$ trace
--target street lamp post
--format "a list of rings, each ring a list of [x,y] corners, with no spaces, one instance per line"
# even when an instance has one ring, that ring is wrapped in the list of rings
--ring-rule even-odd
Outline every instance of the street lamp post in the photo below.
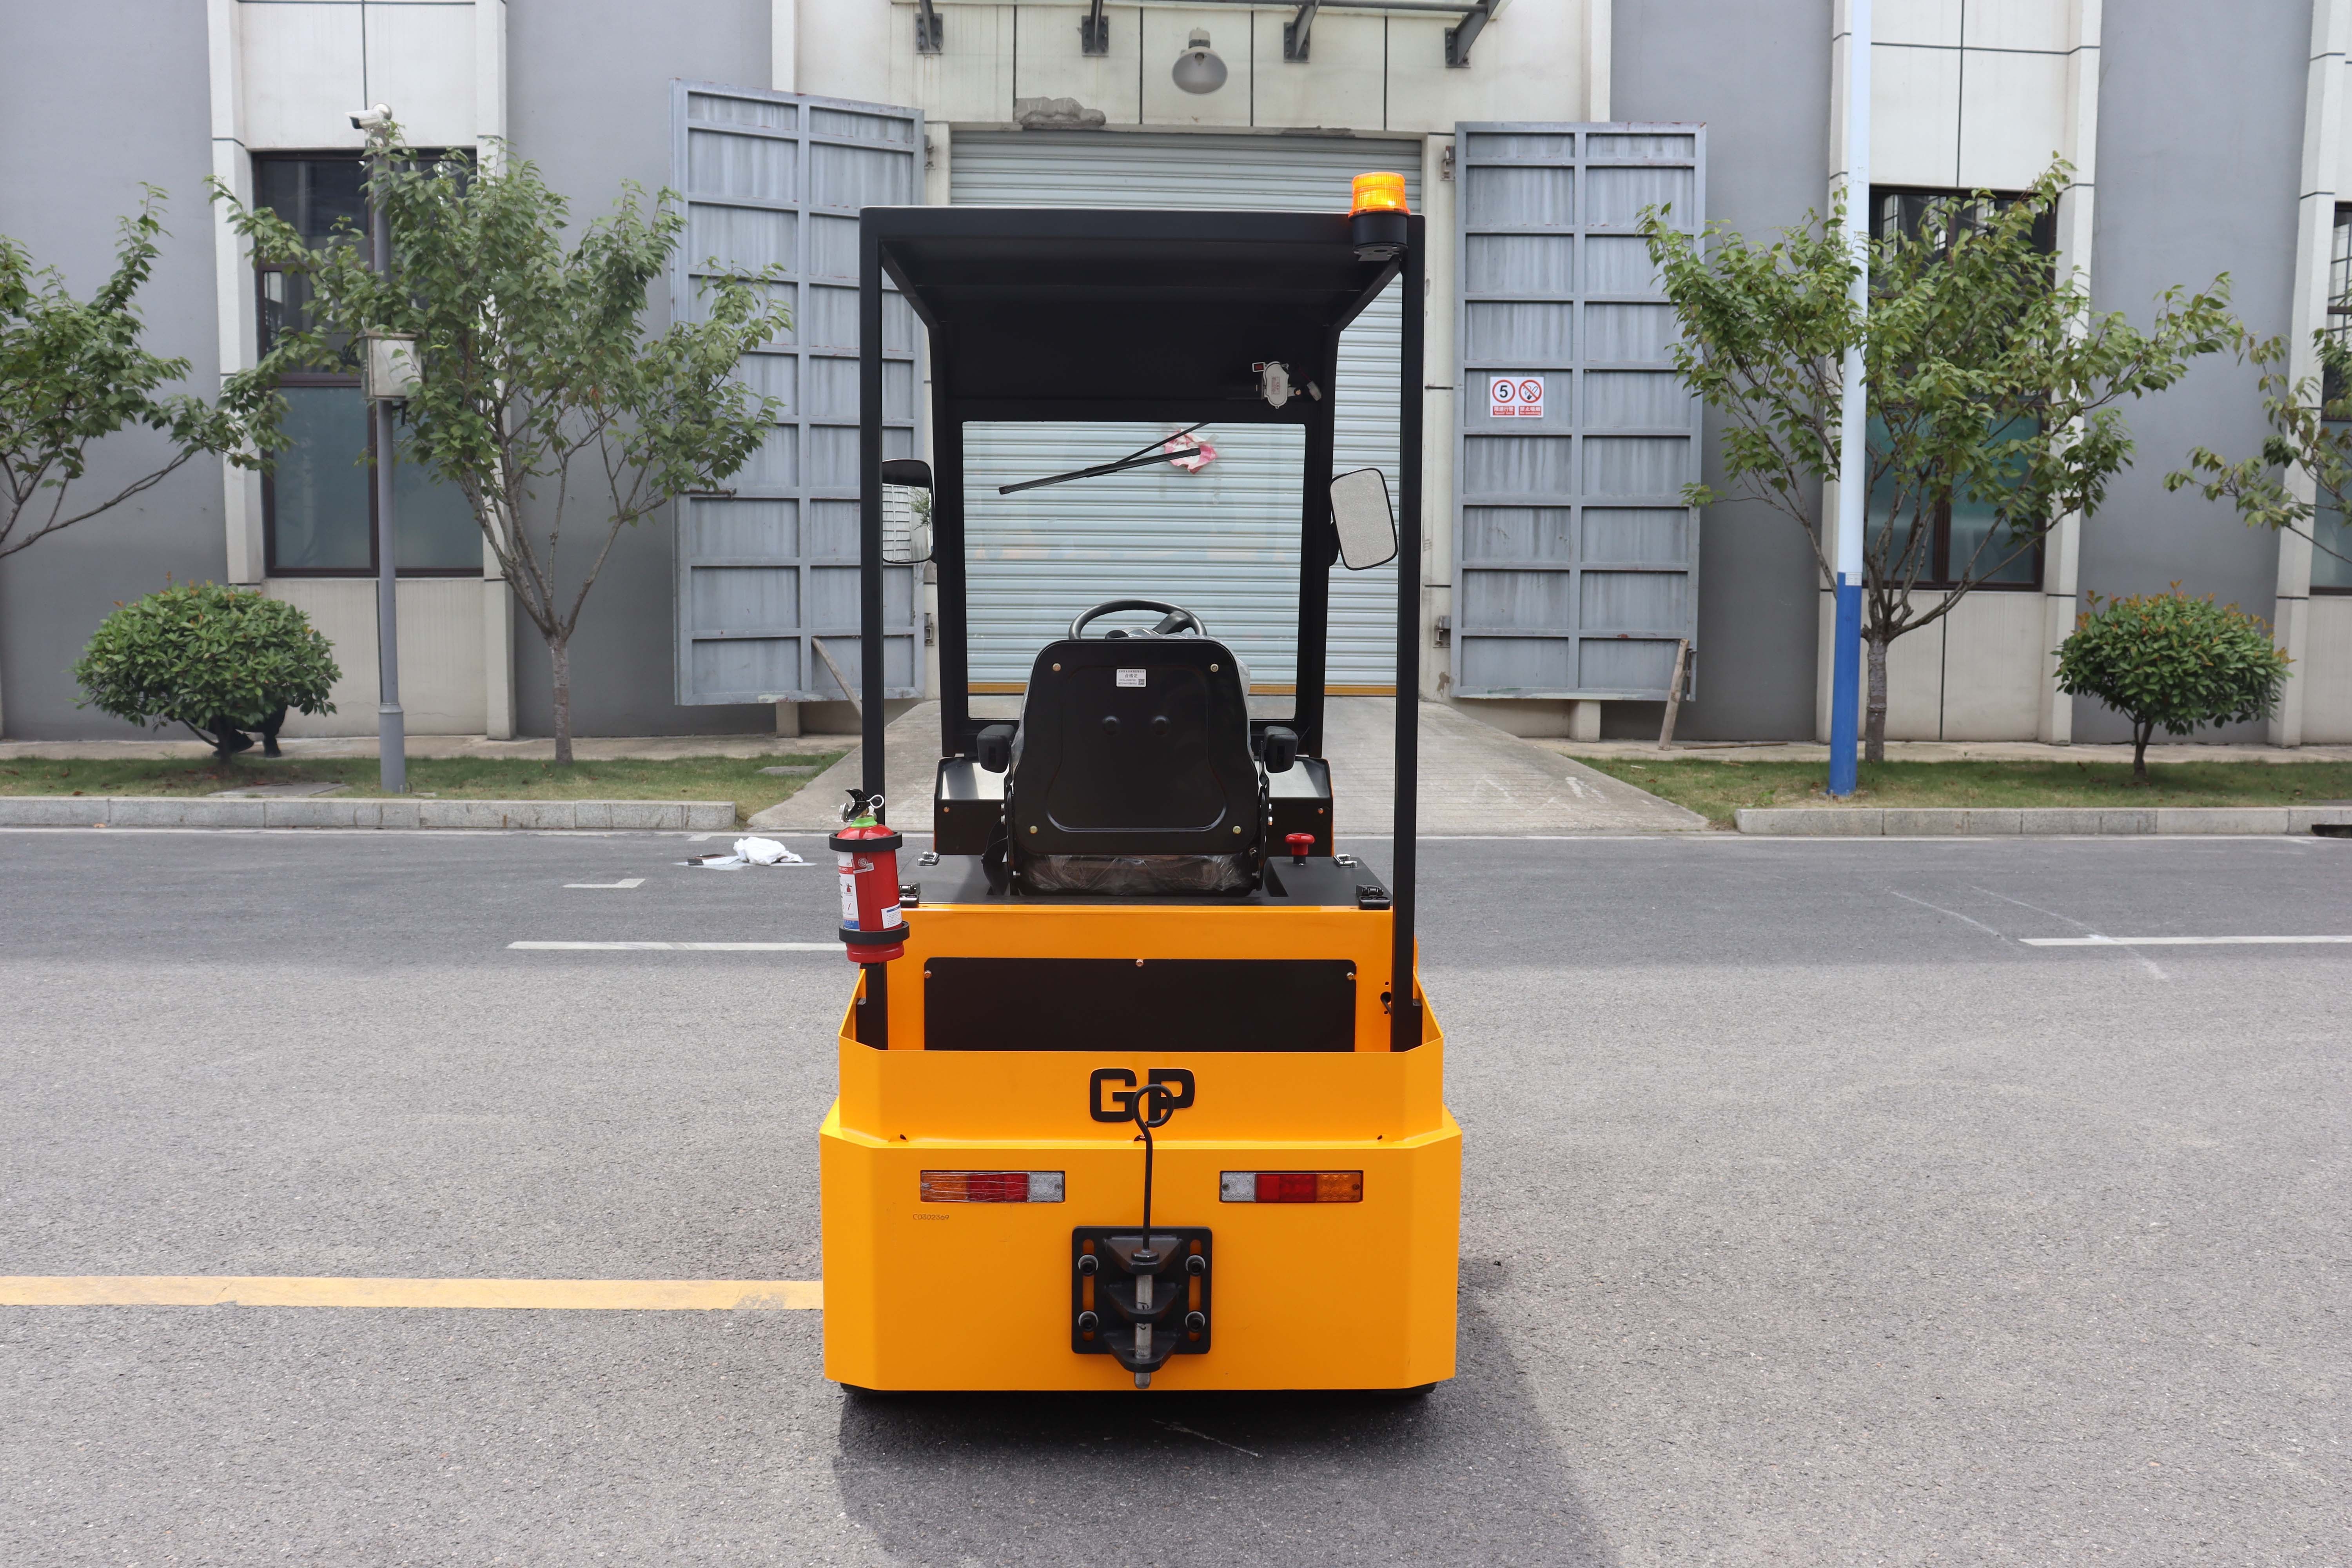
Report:
[[[1861,602],[1868,475],[1866,386],[1862,347],[1858,342],[1845,352],[1843,363],[1838,500],[1834,552],[1835,593],[1828,795],[1834,797],[1851,796],[1857,786]],[[1870,79],[1872,24],[1871,0],[1847,0],[1844,186],[1844,234],[1857,265],[1848,294],[1857,319],[1864,317],[1868,304]]]
[[[414,384],[413,342],[396,336],[369,334],[362,376],[373,426],[375,458],[373,476],[376,517],[380,780],[383,794],[405,794],[404,716],[399,696],[394,490],[394,405]],[[392,269],[390,225],[382,193],[373,176],[384,169],[394,121],[386,105],[379,104],[351,117],[354,126],[367,132],[369,151],[369,210],[372,266],[379,276],[389,277]]]

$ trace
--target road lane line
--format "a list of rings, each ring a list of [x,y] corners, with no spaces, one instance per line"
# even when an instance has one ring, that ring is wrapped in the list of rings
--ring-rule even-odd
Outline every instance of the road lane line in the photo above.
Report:
[[[507,944],[510,950],[544,951],[645,951],[842,952],[841,942],[592,942],[519,941]]]
[[[1891,889],[1887,890],[1892,896],[1959,921],[1968,925],[1999,938],[2003,934],[1989,925],[1966,915],[1931,903],[1924,900]]]
[[[678,1310],[823,1310],[822,1280],[645,1280],[237,1277],[67,1276],[63,1277],[0,1277],[0,1306],[207,1306],[446,1309]]]
[[[629,878],[607,883],[583,883],[563,885],[566,889],[631,889],[643,885],[644,878]]]
[[[1986,896],[2026,909],[2059,921],[2091,938],[2084,945],[2118,945],[2100,942],[2100,935],[2085,923],[2063,914],[1970,883],[1969,888]],[[2150,958],[2126,946],[2124,955],[2158,982],[2168,981],[2168,975]]]
[[[2267,945],[2352,944],[2352,934],[2323,934],[2315,935],[2249,935],[2116,937],[2099,935],[2062,938],[2019,938],[2023,944],[2042,947]]]

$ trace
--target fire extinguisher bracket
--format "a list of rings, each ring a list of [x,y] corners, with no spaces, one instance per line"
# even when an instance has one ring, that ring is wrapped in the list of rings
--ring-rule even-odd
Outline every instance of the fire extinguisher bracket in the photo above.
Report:
[[[861,948],[899,947],[911,933],[911,927],[903,923],[877,931],[845,924],[840,929],[840,938],[852,951],[852,957],[859,962],[878,962],[900,955],[896,952],[872,959],[860,958],[856,950]]]
[[[849,825],[829,837],[828,843],[837,858],[841,879],[842,904],[839,934],[852,963],[885,963],[901,957],[910,929],[903,917],[896,856],[904,838],[887,826],[868,821]]]

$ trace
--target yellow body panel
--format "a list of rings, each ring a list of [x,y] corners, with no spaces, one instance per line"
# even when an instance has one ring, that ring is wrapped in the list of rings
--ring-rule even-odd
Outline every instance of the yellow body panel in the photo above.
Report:
[[[1405,1388],[1454,1375],[1461,1132],[1441,1100],[1444,1040],[1426,1011],[1422,1047],[1391,1054],[1382,1003],[1390,926],[1384,914],[1351,910],[1052,905],[910,910],[907,956],[890,964],[890,1049],[860,1045],[845,1018],[839,1044],[841,1090],[820,1131],[827,1376],[876,1390],[1132,1390],[1132,1376],[1111,1357],[1070,1349],[1072,1228],[1139,1223],[1144,1152],[1131,1125],[1097,1122],[1089,1115],[1090,1075],[1100,1068],[1189,1069],[1196,1100],[1157,1134],[1154,1225],[1210,1226],[1214,1257],[1212,1350],[1171,1357],[1152,1378],[1155,1389]],[[1354,958],[1362,969],[1355,1052],[1121,1050],[1118,1019],[1103,1019],[1103,1050],[922,1050],[922,959],[945,956]],[[924,1170],[1062,1170],[1066,1200],[1057,1204],[923,1204],[919,1173]],[[1230,1170],[1361,1170],[1360,1204],[1221,1203],[1219,1173]]]

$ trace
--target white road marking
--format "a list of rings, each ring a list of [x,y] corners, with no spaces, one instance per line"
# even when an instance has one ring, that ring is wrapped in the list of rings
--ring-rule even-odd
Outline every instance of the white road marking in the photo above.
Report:
[[[2023,944],[2046,947],[2150,946],[2352,944],[2352,934],[2314,935],[2249,935],[2116,937],[2095,935],[2070,938],[2020,938]]]
[[[595,942],[519,941],[507,944],[510,950],[542,951],[645,951],[843,952],[840,942],[679,942],[639,941]]]
[[[1968,925],[1999,938],[2002,936],[1996,929],[1964,914],[1931,903],[1895,889],[1887,889],[1891,895],[1959,921]]]
[[[1160,1425],[1167,1429],[1195,1437],[1237,1451],[1254,1458],[1264,1458],[1257,1451],[1249,1449],[1173,1422],[1155,1420],[1155,1424]]]
[[[568,889],[631,889],[641,886],[646,879],[640,878],[629,878],[612,882],[599,884],[584,883],[562,885]]]
[[[2088,940],[2084,945],[2116,945],[2105,942],[2085,923],[2062,914],[1970,883],[1969,890],[2048,916],[2085,933]],[[2127,947],[2126,955],[2158,981],[2168,981],[2168,976],[2153,960]]]

